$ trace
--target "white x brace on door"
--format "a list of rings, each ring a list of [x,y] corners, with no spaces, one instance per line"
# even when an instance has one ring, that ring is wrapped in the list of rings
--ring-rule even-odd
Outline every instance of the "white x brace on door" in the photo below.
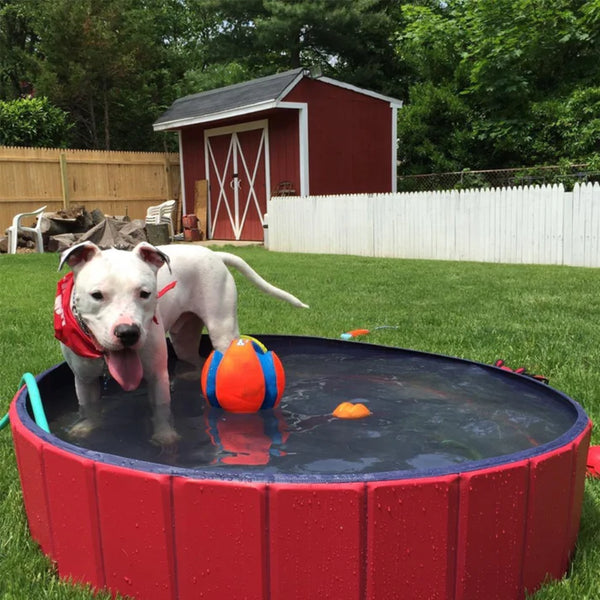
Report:
[[[209,185],[209,235],[210,239],[263,240],[263,217],[266,211],[267,199],[270,195],[269,182],[269,167],[268,122],[264,120],[205,131],[205,148],[206,174]]]

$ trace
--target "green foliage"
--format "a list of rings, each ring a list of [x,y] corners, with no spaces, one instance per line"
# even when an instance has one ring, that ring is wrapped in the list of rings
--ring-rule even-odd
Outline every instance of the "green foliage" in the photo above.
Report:
[[[344,0],[306,0],[302,2],[291,2],[287,0],[264,0],[265,14],[256,19],[256,31],[260,51],[265,53],[271,63],[284,68],[303,66],[320,68],[325,74],[338,76],[351,83],[359,82],[366,87],[374,87],[380,91],[387,91],[393,88],[385,77],[397,73],[391,41],[393,31],[393,22],[390,17],[395,3],[388,0],[355,0],[351,3]]]
[[[459,21],[454,16],[455,9],[453,3],[444,8],[439,5],[429,6],[418,4],[404,4],[402,8],[402,20],[396,35],[396,51],[398,56],[410,69],[411,79],[416,83],[426,82],[434,84],[440,83],[453,84],[457,72],[457,66],[460,62],[462,41]]]
[[[74,3],[70,0],[0,0],[0,49],[6,49],[7,61],[0,64],[0,98],[11,98],[20,93],[21,81],[32,84],[36,92],[49,97],[53,103],[69,112],[74,123],[74,146],[109,149],[160,149],[165,139],[152,131],[152,122],[177,97],[300,66],[320,67],[324,73],[386,93],[391,93],[402,85],[397,73],[398,64],[391,41],[394,28],[393,14],[397,5],[396,0],[312,0],[305,2],[278,0],[152,0],[141,3],[136,0],[82,0]]]
[[[589,160],[590,156],[598,151],[600,147],[600,87],[596,86],[580,89],[575,89],[568,97],[565,103],[564,112],[558,120],[558,126],[564,135],[564,145],[570,149],[570,154],[577,160]]]
[[[187,70],[181,82],[176,86],[180,91],[180,96],[206,91],[246,81],[253,78],[241,63],[234,62],[225,64],[217,63],[210,65],[204,69],[192,70]]]
[[[299,67],[319,68],[323,73],[385,93],[397,93],[402,86],[392,42],[395,20],[396,0],[306,0],[302,2],[286,0],[208,0],[207,5],[213,9],[218,26],[212,29],[204,47],[207,64],[194,70],[204,72],[216,63],[225,65],[233,61],[243,67],[250,78]]]
[[[430,83],[423,83],[412,86],[408,103],[399,113],[397,130],[399,142],[398,156],[403,174],[414,174],[462,170],[464,164],[468,164],[470,140],[469,123],[472,117],[471,111],[463,98],[457,95],[449,85],[436,86]]]
[[[421,104],[422,128],[435,129],[437,116],[429,110],[431,102],[429,96],[413,92],[413,87],[426,85],[448,89],[462,99],[468,119],[465,130],[467,146],[461,156],[462,164],[456,164],[455,141],[446,135],[435,142],[435,149],[429,157],[415,151],[402,168],[405,173],[433,171],[446,162],[458,170],[467,167],[474,169],[515,167],[531,164],[555,164],[562,159],[585,163],[598,146],[598,106],[597,83],[600,72],[600,51],[598,28],[600,11],[596,0],[560,0],[556,2],[533,0],[482,0],[477,2],[413,2],[402,7],[402,21],[397,29],[397,56],[411,67],[413,81],[410,96],[414,114],[420,113],[415,104]]]
[[[490,0],[441,2],[437,0],[303,0],[102,0],[37,0],[0,0],[0,100],[13,100],[34,91],[70,114],[73,147],[143,150],[173,149],[173,136],[153,133],[152,122],[178,97],[301,66],[320,70],[325,75],[406,100],[405,108],[399,112],[401,174],[502,168],[557,163],[561,160],[586,163],[599,148],[600,6],[597,0]]]
[[[11,146],[54,147],[67,147],[72,126],[67,113],[59,108],[52,105],[47,98],[40,97],[38,98],[27,98],[10,101],[0,101],[0,145]]]
[[[177,3],[157,0],[146,2],[144,6],[132,0],[109,0],[100,3],[89,0],[74,3],[69,0],[39,0],[34,18],[35,29],[41,32],[37,55],[39,71],[35,87],[53,98],[58,105],[68,108],[76,124],[76,145],[104,149],[149,149],[160,140],[153,134],[151,125],[164,101],[164,95],[174,77],[178,79],[182,74],[171,54],[167,55],[167,43],[178,36],[178,26],[168,18],[172,10],[177,11]]]
[[[31,26],[30,13],[31,3],[26,0],[0,0],[0,99],[9,100],[19,98],[23,93],[27,93],[31,82],[34,65],[33,55],[37,41],[37,37]]]

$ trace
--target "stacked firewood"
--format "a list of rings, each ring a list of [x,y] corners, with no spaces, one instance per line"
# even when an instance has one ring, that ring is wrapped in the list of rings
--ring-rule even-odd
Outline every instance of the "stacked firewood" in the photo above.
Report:
[[[42,220],[42,232],[45,251],[54,252],[60,252],[74,244],[89,240],[104,248],[115,247],[121,249],[130,249],[142,241],[147,241],[146,225],[143,220],[132,220],[127,217],[119,216],[106,216],[98,209],[88,212],[82,205],[65,210],[61,210],[53,213],[44,213]],[[18,252],[35,251],[35,243],[32,236],[26,232],[19,232],[18,243]],[[0,252],[7,252],[7,237],[0,237]]]

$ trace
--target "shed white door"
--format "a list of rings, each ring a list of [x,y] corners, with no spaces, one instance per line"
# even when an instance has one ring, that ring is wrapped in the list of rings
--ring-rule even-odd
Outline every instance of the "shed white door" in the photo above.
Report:
[[[263,241],[263,219],[267,206],[267,199],[270,195],[269,182],[268,133],[267,120],[210,130],[205,131],[205,149],[206,171],[209,187],[209,237],[213,239]]]

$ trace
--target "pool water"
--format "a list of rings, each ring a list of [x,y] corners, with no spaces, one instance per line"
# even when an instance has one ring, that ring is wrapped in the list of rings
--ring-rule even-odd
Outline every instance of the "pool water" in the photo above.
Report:
[[[172,375],[172,402],[175,424],[181,439],[176,448],[166,451],[151,444],[150,410],[144,386],[127,394],[107,378],[103,398],[104,424],[83,440],[70,439],[69,429],[78,418],[72,380],[66,380],[59,394],[62,406],[48,409],[51,432],[70,443],[119,457],[185,468],[229,472],[233,474],[348,475],[460,468],[461,464],[527,451],[557,439],[575,423],[578,413],[560,394],[545,385],[486,366],[457,359],[359,343],[328,340],[323,344],[309,344],[310,338],[272,338],[267,345],[279,355],[286,373],[286,386],[280,407],[246,416],[208,407],[201,394],[199,380],[186,377],[175,363]],[[373,414],[361,420],[343,420],[331,416],[336,406],[343,401],[363,402]]]

